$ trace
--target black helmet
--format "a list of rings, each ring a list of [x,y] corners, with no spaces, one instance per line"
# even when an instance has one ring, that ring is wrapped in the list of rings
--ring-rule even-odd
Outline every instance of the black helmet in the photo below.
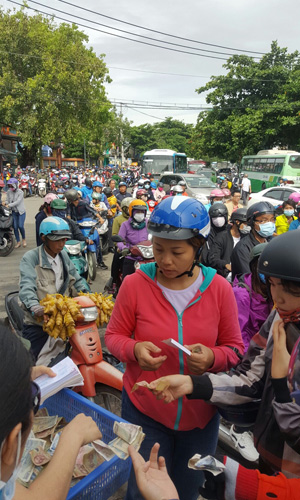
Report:
[[[56,186],[58,187],[62,187],[64,184],[65,183],[61,180],[57,180],[56,182]]]
[[[79,196],[78,195],[78,191],[74,189],[71,189],[65,192],[65,196],[68,201],[68,202],[72,202],[78,200]]]
[[[258,267],[258,272],[263,274],[266,276],[300,282],[300,254],[299,250],[300,236],[300,232],[296,230],[294,231],[289,231],[274,238],[269,242],[259,258]]]
[[[247,213],[247,220],[249,224],[253,223],[257,216],[261,215],[262,214],[275,214],[275,207],[270,203],[266,201],[262,201],[255,203],[248,208]]]
[[[261,243],[252,247],[252,248],[249,255],[249,262],[251,263],[254,259],[259,257],[268,244],[267,242],[265,243]]]
[[[231,222],[239,221],[242,222],[247,222],[247,209],[245,208],[240,208],[233,212],[232,213],[231,218]]]
[[[112,194],[112,189],[110,187],[106,187],[103,189],[103,193],[108,197],[111,197],[113,193]]]
[[[209,209],[209,214],[211,218],[214,218],[222,216],[226,218],[228,217],[228,210],[225,204],[224,204],[220,202],[215,202]]]
[[[87,177],[85,180],[85,185],[90,188],[92,187],[92,181],[91,179]]]
[[[171,180],[169,184],[170,186],[171,187],[172,187],[178,184],[177,183],[175,180]]]

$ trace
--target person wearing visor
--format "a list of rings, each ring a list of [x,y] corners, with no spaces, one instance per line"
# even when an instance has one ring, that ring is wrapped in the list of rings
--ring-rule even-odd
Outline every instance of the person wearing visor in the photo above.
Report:
[[[43,330],[40,320],[44,315],[44,309],[39,302],[48,294],[60,293],[66,296],[77,296],[79,291],[86,291],[86,283],[77,272],[67,253],[63,249],[66,241],[71,238],[70,228],[66,221],[59,217],[51,216],[42,221],[39,231],[43,244],[36,248],[25,253],[20,264],[20,289],[19,296],[24,312],[24,321],[22,335],[31,342],[31,350],[35,359],[42,355],[46,356],[52,350],[52,358],[63,350],[63,341],[48,336]]]
[[[0,500],[65,500],[67,496],[71,485],[72,475],[77,457],[81,447],[102,437],[98,427],[91,417],[79,414],[63,429],[56,449],[51,460],[43,472],[26,488],[17,481],[20,463],[26,443],[33,425],[33,416],[38,412],[41,396],[39,387],[33,380],[42,375],[54,377],[54,371],[44,366],[32,367],[32,358],[18,337],[11,332],[8,328],[1,326],[0,337],[0,351],[1,355],[0,374],[1,389],[0,394]]]
[[[258,260],[258,273],[264,275],[275,306],[257,334],[252,338],[247,352],[240,364],[228,373],[216,374],[207,373],[201,376],[187,375],[179,375],[167,376],[152,382],[150,386],[158,399],[172,404],[180,398],[187,396],[188,401],[203,400],[215,405],[227,420],[234,418],[243,420],[252,418],[254,425],[254,442],[259,454],[259,471],[251,471],[243,468],[236,463],[226,466],[225,474],[217,481],[210,473],[206,473],[208,490],[202,488],[201,495],[205,498],[227,498],[239,500],[264,500],[271,498],[295,500],[299,498],[300,472],[300,452],[299,448],[300,428],[299,370],[300,362],[300,269],[299,236],[297,231],[291,231],[273,239],[265,246]],[[161,391],[158,386],[163,382],[168,384],[168,388]]]
[[[210,223],[206,209],[198,200],[182,196],[165,198],[156,206],[149,219],[148,230],[152,237],[155,262],[144,265],[122,283],[105,336],[105,342],[110,351],[126,364],[122,411],[123,418],[135,424],[141,425],[146,436],[139,451],[147,461],[151,448],[157,440],[161,445],[161,454],[165,457],[168,470],[175,483],[181,500],[195,500],[198,496],[198,488],[203,478],[202,473],[187,469],[187,462],[195,452],[204,455],[214,453],[218,437],[219,418],[215,408],[203,402],[190,402],[185,398],[166,408],[163,402],[159,401],[143,386],[132,392],[133,385],[141,381],[150,382],[159,376],[166,376],[173,373],[189,373],[198,374],[228,370],[237,364],[243,348],[233,293],[230,284],[213,270],[200,264],[199,260],[202,247],[209,233]],[[133,471],[128,482],[127,500],[142,498],[138,493]],[[190,351],[191,356],[170,345],[170,337]]]
[[[219,232],[211,242],[208,254],[208,265],[216,269],[218,274],[231,281],[231,255],[235,246],[244,235],[244,231],[248,235],[248,230],[252,229],[247,225],[246,218],[246,208],[240,208],[232,213],[229,224],[225,231]],[[220,204],[215,204],[209,209],[211,211]]]
[[[235,276],[240,276],[250,272],[249,259],[250,252],[253,246],[269,241],[273,236],[275,232],[275,208],[270,202],[260,201],[250,206],[247,210],[247,223],[251,228],[250,232],[237,244],[233,250],[231,258],[232,274],[232,280],[234,280]]]

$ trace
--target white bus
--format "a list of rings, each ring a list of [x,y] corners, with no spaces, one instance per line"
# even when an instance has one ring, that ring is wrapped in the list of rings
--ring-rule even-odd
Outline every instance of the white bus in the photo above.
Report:
[[[178,153],[172,150],[166,149],[155,149],[150,151],[145,152],[143,156],[142,167],[141,173],[146,175],[149,174],[153,175],[154,177],[158,177],[164,173],[187,173],[187,156],[183,153]]]

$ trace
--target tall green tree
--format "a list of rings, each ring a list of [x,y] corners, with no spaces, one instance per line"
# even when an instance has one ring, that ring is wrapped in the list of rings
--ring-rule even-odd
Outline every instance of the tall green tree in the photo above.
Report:
[[[103,60],[103,55],[97,57],[92,48],[87,47],[88,37],[74,25],[61,24],[57,26],[53,21],[38,14],[30,16],[25,13],[25,7],[19,10],[9,11],[0,10],[0,42],[2,49],[0,53],[0,121],[17,129],[21,137],[22,145],[22,164],[33,162],[41,145],[54,141],[54,143],[72,143],[77,137],[80,141],[95,128],[100,127],[107,121],[111,105],[106,97],[104,83],[110,81],[107,68]]]
[[[208,92],[206,102],[211,105],[211,110],[199,114],[192,140],[192,151],[195,156],[200,155],[222,158],[238,162],[244,154],[253,154],[262,149],[268,149],[276,146],[291,149],[299,149],[300,145],[300,60],[298,51],[289,54],[286,48],[280,48],[277,43],[273,42],[269,53],[265,54],[258,62],[247,56],[232,56],[224,66],[227,71],[227,75],[215,76],[204,86],[197,89],[198,93]]]
[[[142,155],[145,151],[153,149],[169,149],[185,153],[189,156],[190,155],[191,139],[193,128],[193,124],[185,124],[184,122],[167,117],[164,121],[152,125],[147,124],[131,127],[131,136],[130,141],[131,145],[134,150],[136,155]]]

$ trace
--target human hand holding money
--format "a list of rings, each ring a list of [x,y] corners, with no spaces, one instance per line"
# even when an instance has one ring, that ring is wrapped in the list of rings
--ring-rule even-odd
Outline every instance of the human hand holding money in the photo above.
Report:
[[[169,403],[187,394],[190,394],[193,390],[193,384],[191,379],[189,376],[181,375],[168,375],[168,376],[157,379],[153,381],[149,384],[145,381],[136,383],[133,387],[132,391],[136,390],[139,386],[146,387],[155,395],[157,399],[162,400],[166,403]]]
[[[211,368],[214,363],[214,359],[215,359],[213,351],[205,345],[198,343],[199,344],[187,345],[183,346],[191,351],[191,356],[186,356],[186,360],[190,373],[197,375],[201,375],[205,372],[210,368]]]

